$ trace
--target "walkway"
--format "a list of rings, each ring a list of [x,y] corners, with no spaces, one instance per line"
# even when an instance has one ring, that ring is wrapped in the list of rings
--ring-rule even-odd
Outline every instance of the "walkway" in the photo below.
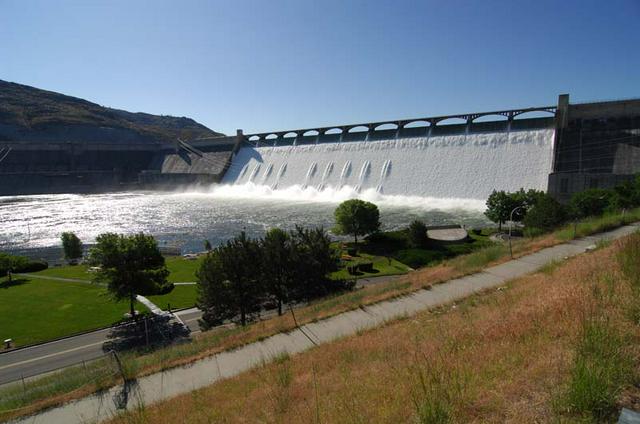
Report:
[[[95,283],[90,280],[88,280],[69,278],[57,277],[45,275],[32,274],[28,273],[13,273],[14,276],[20,276],[37,279],[46,280],[58,281],[65,282],[70,282],[79,283],[92,284],[105,285],[103,284]]]
[[[134,409],[142,405],[148,405],[210,385],[222,379],[230,378],[272,359],[284,353],[293,354],[312,348],[317,344],[326,343],[355,334],[360,331],[373,328],[392,320],[462,299],[480,291],[500,287],[508,281],[537,270],[546,264],[583,253],[593,247],[598,240],[619,238],[637,231],[638,225],[629,225],[611,231],[562,244],[496,266],[490,267],[481,272],[434,286],[431,290],[420,290],[409,295],[340,314],[324,320],[304,325],[301,329],[274,335],[262,341],[249,344],[235,350],[220,353],[196,362],[190,365],[143,377],[128,385],[115,387],[102,393],[78,400],[17,421],[21,423],[66,424],[102,421],[111,417],[118,412],[117,404],[123,399],[129,399],[126,408]]]

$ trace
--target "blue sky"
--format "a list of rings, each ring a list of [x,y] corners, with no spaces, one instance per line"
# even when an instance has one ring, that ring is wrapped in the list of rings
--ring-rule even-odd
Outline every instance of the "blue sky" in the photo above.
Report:
[[[640,0],[458,1],[255,0],[197,1],[108,1],[0,0],[0,78],[84,98],[103,105],[134,111],[191,117],[213,129],[233,134],[237,127],[252,132],[555,104],[559,93],[570,92],[572,101],[640,97]]]

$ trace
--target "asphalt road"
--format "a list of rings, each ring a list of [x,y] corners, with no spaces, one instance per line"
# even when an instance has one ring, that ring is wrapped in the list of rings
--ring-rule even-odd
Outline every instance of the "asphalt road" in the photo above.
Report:
[[[42,344],[35,346],[23,348],[7,352],[0,352],[0,386],[14,381],[35,376],[99,358],[104,355],[103,344],[108,340],[109,328]],[[189,328],[192,334],[196,334],[201,331],[198,324],[198,320],[201,316],[201,311],[195,308],[176,312],[179,317]],[[358,280],[358,286],[387,282],[399,277],[397,276],[384,276]],[[261,319],[268,319],[275,315],[275,311],[267,311],[261,315]]]

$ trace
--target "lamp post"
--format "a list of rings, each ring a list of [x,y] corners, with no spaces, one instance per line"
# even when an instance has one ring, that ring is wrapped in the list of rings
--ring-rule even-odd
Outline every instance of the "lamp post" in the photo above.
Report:
[[[509,237],[508,235],[509,243],[510,256],[512,260],[513,259],[513,255],[511,237],[513,222],[513,215],[518,209],[522,209],[522,206],[518,206],[512,210],[510,214],[509,231]]]

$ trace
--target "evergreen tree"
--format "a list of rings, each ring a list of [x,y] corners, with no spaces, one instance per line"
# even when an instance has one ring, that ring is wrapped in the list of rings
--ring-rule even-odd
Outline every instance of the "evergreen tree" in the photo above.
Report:
[[[261,274],[267,295],[273,299],[277,304],[278,314],[282,316],[282,306],[289,301],[289,298],[296,280],[294,259],[295,257],[295,246],[290,235],[286,232],[277,228],[273,228],[266,233],[265,237],[261,240],[260,245],[262,253],[262,269]]]
[[[197,274],[199,280],[198,291],[198,306],[203,312],[201,323],[205,329],[221,324],[226,320],[233,320],[237,318],[243,327],[259,313],[264,296],[264,289],[260,279],[261,259],[262,255],[258,243],[248,237],[243,231],[239,236],[212,250],[205,258]]]

